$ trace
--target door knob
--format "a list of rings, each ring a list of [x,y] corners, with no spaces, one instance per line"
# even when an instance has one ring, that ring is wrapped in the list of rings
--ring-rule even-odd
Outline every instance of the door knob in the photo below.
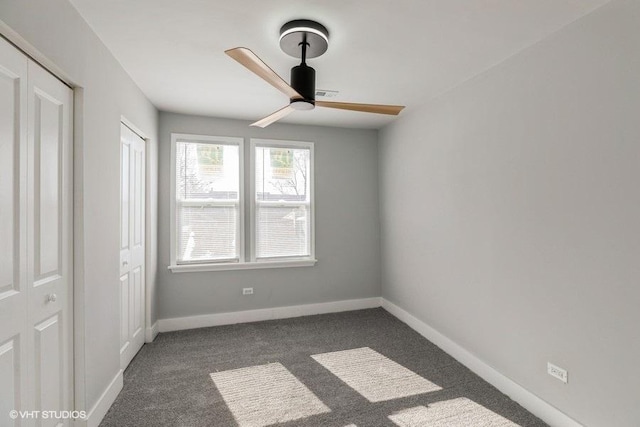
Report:
[[[46,303],[55,302],[57,299],[57,295],[54,293],[47,295],[46,299]]]
[[[123,266],[127,266],[128,265],[128,261],[123,261],[122,265],[123,263]]]

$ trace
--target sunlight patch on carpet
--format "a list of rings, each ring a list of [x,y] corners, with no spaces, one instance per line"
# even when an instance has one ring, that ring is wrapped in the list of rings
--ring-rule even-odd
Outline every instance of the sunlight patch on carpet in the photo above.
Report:
[[[359,393],[370,402],[377,402],[441,390],[442,388],[434,384],[399,364],[368,347],[313,355],[311,357],[348,385]]]
[[[240,427],[262,427],[278,423],[301,419],[318,414],[330,412],[329,408],[279,362],[265,365],[255,366],[209,374]]]
[[[431,427],[513,427],[519,425],[486,408],[483,406],[466,398],[458,398],[429,404],[428,407],[423,406],[419,406],[400,411],[387,417],[399,427],[422,427],[427,425]]]

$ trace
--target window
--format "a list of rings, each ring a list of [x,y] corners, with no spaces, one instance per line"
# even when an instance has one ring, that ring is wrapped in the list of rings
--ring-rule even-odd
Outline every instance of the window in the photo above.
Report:
[[[172,211],[172,265],[199,264],[227,262],[241,262],[243,258],[243,215],[242,176],[241,172],[243,140],[239,138],[221,138],[174,134],[172,140],[174,159],[173,183],[172,187],[174,204]]]
[[[280,141],[252,140],[252,170],[253,174],[252,211],[252,232],[254,245],[253,260],[260,261],[293,258],[312,258],[313,241],[312,170],[312,145],[307,143],[287,143]]]
[[[303,266],[314,265],[313,143],[251,139],[250,150],[244,153],[244,138],[219,137],[179,134],[172,134],[171,227],[171,270],[175,272]],[[244,161],[245,154],[250,157],[248,176],[245,180]],[[245,215],[245,182],[248,190],[248,211]],[[245,242],[245,228],[251,231]]]

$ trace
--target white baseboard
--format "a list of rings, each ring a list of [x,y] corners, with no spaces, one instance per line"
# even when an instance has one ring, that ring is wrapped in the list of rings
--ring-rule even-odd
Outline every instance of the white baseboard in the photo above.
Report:
[[[145,342],[147,343],[151,343],[159,333],[159,323],[157,320],[151,327],[147,327],[145,331]]]
[[[252,310],[175,318],[159,319],[158,322],[160,332],[165,332],[189,329],[268,320],[290,318],[303,316],[373,308],[381,306],[381,297],[338,301],[332,302]]]
[[[527,390],[492,367],[467,350],[400,307],[385,299],[381,298],[383,308],[453,357],[483,379],[517,402],[529,411],[553,427],[583,427],[582,425],[539,397]]]
[[[100,423],[113,403],[123,387],[123,370],[119,370],[119,371],[95,404],[88,413],[84,420],[77,420],[75,424],[76,426],[89,427],[98,427]]]

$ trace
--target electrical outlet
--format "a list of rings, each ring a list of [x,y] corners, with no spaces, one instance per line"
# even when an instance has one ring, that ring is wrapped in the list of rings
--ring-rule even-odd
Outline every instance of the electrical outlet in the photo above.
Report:
[[[547,366],[547,370],[548,374],[561,381],[565,383],[569,382],[568,381],[568,374],[567,370],[561,368],[549,362],[548,362]]]
[[[252,288],[243,288],[242,291],[242,295],[252,295],[254,293],[254,289]]]

